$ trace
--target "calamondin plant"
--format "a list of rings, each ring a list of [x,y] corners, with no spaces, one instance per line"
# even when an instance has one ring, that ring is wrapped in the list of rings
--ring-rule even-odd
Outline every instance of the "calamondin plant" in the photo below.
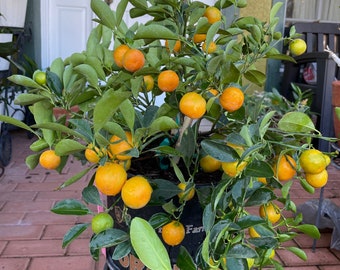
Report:
[[[285,100],[274,88],[272,92],[254,93],[248,89],[250,85],[263,86],[267,75],[257,68],[257,62],[264,59],[293,60],[290,56],[280,53],[276,48],[280,42],[289,41],[292,37],[284,37],[276,30],[279,19],[275,16],[283,3],[274,4],[267,23],[251,16],[225,19],[229,10],[246,7],[247,2],[242,0],[220,0],[209,6],[199,1],[153,0],[121,0],[114,12],[103,0],[92,0],[91,5],[98,24],[91,33],[84,51],[75,53],[64,59],[56,58],[46,71],[39,71],[31,78],[21,75],[12,75],[9,80],[28,88],[28,92],[20,95],[15,102],[29,107],[36,124],[29,126],[3,115],[0,119],[15,124],[32,132],[38,139],[31,144],[32,155],[27,157],[26,162],[30,169],[40,166],[61,172],[70,155],[84,163],[83,169],[57,188],[62,189],[91,174],[89,182],[82,191],[82,200],[70,199],[60,201],[53,206],[52,213],[71,215],[93,215],[92,222],[74,225],[65,235],[62,244],[64,248],[84,231],[92,228],[93,236],[90,241],[90,253],[97,260],[101,250],[106,247],[108,264],[114,269],[129,269],[133,260],[150,269],[261,269],[273,264],[277,269],[283,268],[275,256],[275,249],[286,249],[306,260],[306,254],[301,250],[286,243],[301,232],[318,239],[319,233],[314,225],[301,224],[302,215],[295,215],[296,206],[290,199],[290,187],[298,180],[309,193],[326,183],[329,154],[314,149],[312,142],[316,139],[326,139],[315,128],[303,93],[296,88],[297,98],[293,103]],[[136,22],[129,27],[122,19],[127,9]],[[99,206],[105,210],[101,213],[94,213],[90,204]],[[323,184],[317,175],[322,173]],[[140,17],[145,18],[143,23],[138,22]]]

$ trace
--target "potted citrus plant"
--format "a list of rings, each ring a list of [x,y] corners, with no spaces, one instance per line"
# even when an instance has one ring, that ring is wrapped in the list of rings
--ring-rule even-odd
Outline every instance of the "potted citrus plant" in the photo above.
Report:
[[[301,215],[292,216],[296,209],[294,202],[290,200],[289,191],[293,181],[299,181],[309,193],[326,182],[329,156],[313,148],[312,138],[324,138],[315,128],[308,114],[309,109],[302,97],[290,104],[276,92],[256,94],[246,92],[249,84],[263,85],[267,76],[256,68],[257,60],[268,58],[293,60],[275,49],[275,44],[291,38],[282,37],[275,31],[278,20],[276,16],[280,3],[273,6],[268,23],[252,17],[237,18],[228,25],[222,11],[233,6],[243,8],[247,1],[217,1],[212,7],[197,1],[126,1],[120,1],[116,11],[112,11],[102,0],[91,0],[91,6],[97,17],[98,26],[91,33],[85,51],[73,54],[66,59],[55,59],[48,70],[30,77],[15,74],[8,79],[31,89],[17,98],[17,104],[28,105],[37,124],[29,126],[2,115],[0,119],[20,126],[36,134],[37,139],[30,147],[35,153],[27,157],[26,163],[32,170],[39,164],[47,169],[62,170],[69,157],[73,156],[90,165],[63,183],[59,189],[69,186],[88,174],[93,175],[82,192],[83,200],[69,199],[58,202],[52,209],[53,213],[71,215],[93,215],[92,222],[73,226],[65,235],[62,245],[65,247],[90,226],[94,234],[90,241],[90,253],[97,260],[101,249],[107,248],[108,265],[112,269],[128,269],[134,265],[151,269],[237,269],[263,268],[272,265],[280,269],[280,262],[275,259],[275,249],[285,248],[305,260],[307,255],[300,249],[282,245],[302,231],[317,239],[319,232],[315,226],[301,223]],[[129,28],[122,19],[128,3],[132,5],[130,14],[134,19],[148,14],[150,19],[146,24],[136,23]],[[93,213],[88,204],[100,205],[104,210],[100,213]],[[54,108],[64,108],[65,114],[61,117],[53,115]],[[108,203],[103,202],[101,194],[107,196]]]

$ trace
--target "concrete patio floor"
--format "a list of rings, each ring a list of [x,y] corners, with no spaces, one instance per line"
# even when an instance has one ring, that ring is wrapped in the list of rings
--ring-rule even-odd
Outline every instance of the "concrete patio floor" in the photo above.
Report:
[[[7,270],[95,270],[104,268],[105,260],[103,254],[98,262],[93,261],[89,254],[88,243],[92,232],[88,230],[66,248],[62,249],[61,245],[64,234],[75,224],[89,219],[85,217],[61,216],[51,213],[50,209],[53,204],[61,199],[81,197],[81,186],[86,185],[87,179],[81,180],[76,184],[61,191],[54,191],[68,176],[80,170],[81,165],[76,161],[68,163],[62,174],[46,170],[38,166],[35,170],[29,170],[26,166],[24,161],[26,156],[31,153],[28,146],[32,142],[23,131],[12,131],[13,150],[11,163],[5,169],[5,173],[0,179],[0,270]],[[323,230],[321,239],[316,242],[316,249],[314,253],[312,249],[313,240],[302,234],[288,244],[304,249],[308,256],[308,260],[304,261],[284,250],[277,250],[277,258],[282,261],[286,270],[333,270],[340,269],[340,250],[330,249],[332,230]],[[331,165],[327,168],[329,172],[329,181],[325,189],[324,196],[340,207],[340,186],[338,182],[340,178],[340,171]],[[319,191],[312,195],[302,190],[299,184],[294,184],[291,194],[293,201],[298,205],[312,199],[318,199]]]

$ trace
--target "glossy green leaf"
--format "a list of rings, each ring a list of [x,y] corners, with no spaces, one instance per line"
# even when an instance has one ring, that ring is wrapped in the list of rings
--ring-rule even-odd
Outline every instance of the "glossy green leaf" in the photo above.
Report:
[[[247,201],[246,204],[246,206],[250,206],[261,205],[266,203],[276,198],[276,197],[272,190],[266,189],[257,189],[250,197]]]
[[[270,22],[273,21],[278,11],[279,11],[283,4],[282,2],[278,2],[274,4],[271,9],[270,14]]]
[[[0,118],[0,122],[4,122],[18,127],[24,129],[33,133],[36,134],[34,130],[32,129],[27,125],[21,121],[15,118],[13,118],[9,116],[3,115],[1,113]]]
[[[303,132],[308,133],[314,131],[315,131],[315,127],[311,118],[306,114],[302,112],[295,111],[293,112],[289,112],[283,115],[279,122],[278,123],[278,128],[283,131],[288,132]]]
[[[66,199],[56,203],[52,208],[51,211],[54,213],[64,215],[80,215],[78,216],[90,214],[92,213],[90,209],[85,205],[79,201],[75,199]]]
[[[93,203],[91,204],[97,205],[104,206],[103,202],[102,202],[98,189],[93,185],[92,185],[85,187],[82,191],[82,196],[84,201],[88,203]]]
[[[319,239],[321,235],[318,229],[315,225],[309,224],[302,224],[294,227],[296,228],[296,229],[311,237],[315,239]]]
[[[127,99],[123,101],[119,107],[120,110],[129,129],[132,130],[134,129],[135,117],[135,111],[134,107],[132,103],[129,99]]]
[[[124,128],[123,130],[122,126],[117,123],[113,122],[107,122],[103,128],[103,129],[107,131],[111,134],[115,134],[116,135],[120,138],[124,138],[126,136],[125,133]]]
[[[73,154],[84,150],[86,149],[86,146],[74,140],[70,139],[62,139],[64,140],[60,140],[55,146],[55,150],[57,155],[62,156]]]
[[[61,97],[63,89],[62,81],[61,80],[56,73],[52,72],[48,70],[46,72],[46,76],[47,84],[50,89],[56,96]]]
[[[301,259],[305,261],[307,261],[307,256],[305,252],[301,249],[297,247],[286,247],[287,251],[288,250],[297,256]]]
[[[116,246],[114,249],[112,256],[112,259],[115,260],[119,260],[124,257],[130,254],[132,250],[132,247],[130,242],[128,240],[117,245]]]
[[[273,110],[265,114],[262,118],[260,122],[259,131],[260,137],[263,138],[267,131],[272,121],[273,116],[275,115],[276,111]]]
[[[242,217],[237,221],[237,225],[240,226],[241,229],[244,229],[253,226],[257,224],[261,224],[265,223],[265,220],[258,216],[252,215],[247,215],[243,217]]]
[[[89,172],[93,167],[87,167],[87,168],[73,175],[63,183],[57,188],[59,190],[64,188],[72,184],[73,184],[79,180]]]
[[[93,141],[93,137],[91,124],[89,120],[85,119],[69,119],[69,122],[73,125],[75,126],[74,131],[77,132],[78,135],[74,134],[72,134],[73,136],[78,137],[77,138],[81,136],[82,139],[91,142]],[[65,133],[71,134],[69,132],[62,131]]]
[[[28,168],[32,170],[38,166],[39,162],[40,153],[38,153],[36,154],[28,155],[25,160],[25,162]]]
[[[265,83],[266,79],[266,75],[260,71],[256,70],[250,70],[245,73],[244,74],[245,78],[259,86],[263,86]]]
[[[291,187],[293,183],[293,181],[289,181],[283,185],[281,189],[282,195],[283,198],[287,198],[289,196],[289,192]]]
[[[47,148],[48,146],[47,142],[42,138],[41,138],[37,140],[30,145],[30,150],[35,151],[33,152],[38,152],[43,150]]]
[[[178,124],[171,118],[166,116],[161,116],[153,121],[150,126],[149,129],[149,136],[157,133],[163,131],[167,131],[169,130],[178,128]]]
[[[151,217],[148,221],[151,226],[155,229],[157,229],[170,222],[171,220],[171,219],[168,214],[161,212],[157,213],[156,213],[153,215]]]
[[[64,235],[62,244],[62,248],[64,248],[66,247],[74,240],[83,232],[89,227],[90,223],[87,223],[83,224],[78,224],[74,226]]]
[[[311,194],[314,194],[315,192],[315,188],[310,185],[306,180],[307,179],[301,178],[300,177],[299,181],[304,190]]]
[[[63,79],[64,67],[64,63],[62,59],[59,57],[55,59],[52,62],[50,67],[50,71],[57,75],[61,82]]]
[[[50,103],[46,100],[42,100],[33,104],[31,108],[36,124],[40,124],[51,123],[53,119],[53,117],[52,104]],[[42,129],[43,137],[45,140],[50,146],[53,145],[55,138],[55,133],[53,130],[46,128],[40,128]]]
[[[97,88],[99,87],[98,84],[99,79],[96,71],[93,67],[87,64],[81,64],[75,67],[74,66],[74,70],[79,73],[86,77],[87,81],[93,88]]]
[[[75,67],[84,63],[86,59],[86,55],[84,53],[76,52],[74,53],[72,53],[70,57],[65,60],[69,60],[70,64],[71,63],[73,67]]]
[[[205,231],[210,231],[213,226],[214,225],[216,212],[213,209],[211,203],[210,203],[204,208],[202,220]]]
[[[189,252],[188,251],[184,246],[180,246],[179,252],[176,263],[177,267],[179,267],[179,269],[194,270],[198,269],[197,268],[192,257],[191,257]]]
[[[160,147],[156,147],[153,149],[161,154],[173,156],[180,156],[181,158],[182,154],[174,148],[169,146],[158,146]]]
[[[86,58],[85,63],[86,64],[90,66],[95,70],[97,75],[99,79],[105,81],[106,77],[106,75],[103,68],[102,63],[98,58],[93,56],[90,56]]]
[[[250,238],[248,239],[249,243],[255,246],[256,247],[263,249],[267,249],[274,248],[277,246],[278,240],[274,237],[260,237],[256,238]]]
[[[238,258],[252,258],[257,257],[257,255],[256,251],[248,246],[239,244],[235,244],[228,252],[227,255],[228,259],[229,257]]]
[[[138,217],[132,218],[130,233],[131,241],[132,245],[138,256],[145,266],[151,269],[164,270],[170,270],[172,269],[169,256],[164,246],[156,233],[150,224],[146,221]]]
[[[255,177],[263,177],[268,178],[273,177],[274,173],[272,167],[266,162],[258,160],[253,160],[252,162],[247,165],[244,171],[245,173],[245,175]]]
[[[171,39],[176,40],[178,39],[178,35],[177,35],[173,32],[164,26],[157,24],[149,24],[151,25],[142,26],[139,28],[134,38],[137,39],[158,39],[156,40],[163,39]]]
[[[151,182],[154,190],[153,190],[151,199],[150,203],[163,202],[175,196],[181,191],[177,186],[176,184],[170,181],[162,179],[153,179]]]
[[[49,99],[45,96],[39,95],[38,94],[22,93],[15,99],[14,104],[22,105],[23,106],[30,105],[34,103],[39,101]]]
[[[59,123],[51,122],[46,122],[44,123],[32,125],[33,128],[38,128],[47,129],[52,131],[56,131],[66,133],[66,134],[75,136],[76,138],[85,139],[87,138],[84,136],[76,130],[70,128],[66,126]],[[44,135],[44,137],[46,141],[46,137]]]
[[[223,142],[218,142],[210,140],[204,140],[200,143],[204,151],[216,159],[225,162],[229,162],[236,161],[239,157],[236,151]]]
[[[93,236],[90,242],[90,248],[93,249],[97,249],[109,247],[114,246],[129,240],[129,235],[125,232],[121,230],[112,228],[106,229],[108,230],[103,231]]]
[[[117,110],[118,109],[120,104],[130,96],[129,92],[120,91],[118,90],[116,91],[112,89],[108,89],[110,90],[106,91],[99,101],[96,104],[93,117],[94,129],[95,132],[99,131],[111,118],[112,116]]]
[[[91,0],[91,8],[96,15],[97,15],[101,22],[103,24],[113,30],[114,28],[115,30],[116,23],[116,19],[113,12],[110,8],[104,1],[100,0]]]
[[[14,75],[10,75],[12,76],[8,77],[8,80],[18,85],[20,85],[29,88],[33,88],[38,89],[43,87],[41,86],[32,79],[27,77],[23,75],[20,75],[16,74]]]
[[[117,6],[116,13],[116,21],[117,25],[120,25],[122,19],[125,13],[126,8],[129,1],[127,0],[120,0]]]

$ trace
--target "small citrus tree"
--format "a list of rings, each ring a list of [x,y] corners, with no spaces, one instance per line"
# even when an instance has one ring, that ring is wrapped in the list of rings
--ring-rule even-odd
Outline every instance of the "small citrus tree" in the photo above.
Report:
[[[34,133],[38,138],[30,147],[35,153],[27,157],[26,163],[32,170],[39,164],[49,169],[62,170],[70,155],[91,164],[63,183],[59,189],[69,186],[91,172],[93,176],[82,192],[84,202],[73,199],[59,201],[51,210],[57,214],[94,215],[91,223],[77,224],[66,233],[63,242],[64,248],[91,225],[94,234],[90,242],[90,252],[96,260],[102,247],[115,247],[112,257],[117,261],[130,253],[136,254],[149,269],[171,269],[171,263],[164,247],[180,245],[185,235],[182,219],[191,199],[197,197],[202,208],[201,225],[204,230],[203,242],[197,244],[193,259],[185,247],[180,247],[176,263],[180,269],[248,269],[254,266],[260,269],[269,265],[282,268],[274,256],[276,249],[287,249],[306,260],[305,252],[295,247],[283,247],[282,243],[292,240],[300,231],[318,239],[319,233],[316,227],[301,223],[302,215],[286,215],[297,210],[289,191],[294,181],[299,181],[308,192],[314,192],[313,184],[304,175],[323,173],[323,180],[327,180],[328,155],[316,150],[316,159],[309,155],[300,163],[299,156],[313,148],[312,139],[326,139],[315,128],[309,116],[309,107],[305,105],[304,94],[297,89],[298,97],[295,102],[288,102],[276,91],[259,94],[247,94],[248,84],[263,85],[267,76],[256,68],[256,63],[262,59],[294,60],[274,49],[277,43],[290,40],[296,33],[284,38],[275,30],[278,22],[276,15],[282,3],[274,5],[268,22],[263,22],[254,17],[236,18],[228,25],[222,11],[231,7],[244,8],[246,1],[218,0],[212,8],[198,1],[154,0],[120,0],[116,11],[112,11],[102,0],[91,0],[91,6],[97,17],[98,26],[91,33],[85,51],[73,54],[65,60],[55,59],[44,75],[38,70],[39,80],[15,74],[8,79],[28,88],[29,92],[17,97],[17,104],[28,105],[37,124],[29,126],[5,116],[0,119],[17,125]],[[145,24],[135,23],[129,28],[122,19],[129,2],[132,6],[130,16],[134,18],[147,15],[151,19]],[[127,229],[112,228],[114,223],[108,212],[120,203],[124,206],[120,217]],[[147,220],[129,215],[133,209],[143,212],[148,205],[160,205],[160,210]],[[168,172],[171,178],[151,177],[156,161],[158,171]],[[104,205],[99,193],[114,197],[113,205]],[[104,206],[104,213],[94,214],[87,204]],[[313,162],[321,168],[320,172],[303,172]],[[162,228],[163,244],[154,230]],[[164,102],[157,104],[159,96],[164,97]],[[259,209],[257,214],[250,209]]]

